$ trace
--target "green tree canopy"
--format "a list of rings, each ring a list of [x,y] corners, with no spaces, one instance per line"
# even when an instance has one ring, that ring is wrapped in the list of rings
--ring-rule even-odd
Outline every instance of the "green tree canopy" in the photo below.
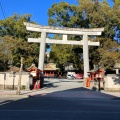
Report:
[[[38,61],[39,51],[39,45],[35,43],[28,43],[27,40],[28,37],[38,37],[41,35],[39,34],[34,32],[30,32],[26,31],[26,29],[23,23],[24,22],[33,22],[30,19],[31,15],[22,15],[20,16],[16,14],[4,20],[0,20],[0,37],[1,35],[0,41],[1,39],[0,46],[0,59],[1,63],[4,63],[2,70],[4,70],[4,71],[8,69],[8,63],[9,63],[16,66],[20,66],[20,57],[24,57],[24,66],[28,67],[29,66],[34,62],[37,66]]]
[[[99,41],[100,42],[100,46],[98,47],[89,47],[90,55],[89,54],[91,69],[94,63],[95,64],[102,63],[103,67],[107,69],[111,67],[116,62],[114,61],[120,57],[119,50],[119,45],[115,40],[119,41],[120,35],[120,9],[117,2],[116,2],[112,8],[108,3],[107,0],[100,1],[96,0],[78,0],[78,6],[74,5],[71,5],[65,2],[61,2],[57,4],[56,3],[52,5],[52,6],[48,11],[49,19],[48,21],[49,25],[54,26],[80,28],[99,28],[104,27],[104,31],[101,36],[98,37],[94,36],[89,36],[89,40],[95,41]],[[79,66],[80,63],[81,65],[82,56],[83,55],[78,52],[80,49],[81,51],[81,47],[79,47],[79,50],[77,46],[75,47],[74,45],[74,49],[71,47],[67,48],[67,50],[64,50],[63,46],[59,45],[53,45],[52,48],[52,56],[57,62],[59,61],[60,63],[63,59],[63,56],[68,56],[70,57],[65,57],[65,60],[63,61],[71,61],[71,56],[73,57],[74,53],[79,54],[81,57],[77,58],[79,56],[77,55],[74,59],[79,59],[79,62],[75,65],[78,66]],[[83,38],[77,36],[78,40],[80,40]],[[75,39],[76,37],[75,35],[73,38],[70,36],[69,35],[70,38]],[[69,52],[67,51],[72,51],[72,52],[67,53]],[[73,50],[75,50],[75,52],[73,52]],[[111,57],[111,55],[113,56],[115,57]],[[59,56],[59,60],[58,58],[57,56]],[[72,61],[73,63],[75,62],[73,61]],[[59,47],[59,51],[58,49]],[[62,49],[62,53],[61,51]]]

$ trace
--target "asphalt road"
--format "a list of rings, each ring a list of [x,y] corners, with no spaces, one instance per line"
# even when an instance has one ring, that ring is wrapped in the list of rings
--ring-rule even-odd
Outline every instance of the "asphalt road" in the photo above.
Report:
[[[40,96],[40,97],[20,98],[0,98],[0,120],[120,120],[120,100],[118,99],[107,99],[91,98],[63,97],[54,97],[56,96],[48,97]],[[52,81],[55,83],[50,82],[48,87],[47,92],[52,92],[50,93],[57,91],[56,93],[60,93],[59,92],[58,90],[62,90],[63,94],[65,91],[65,95],[70,93],[78,92],[78,89],[70,89],[70,84],[73,84],[73,83],[72,83],[68,82],[66,86],[67,92],[62,89],[64,88],[65,90],[65,83],[63,87],[59,85],[64,83],[62,82],[63,83]],[[73,87],[77,86],[79,84],[74,83],[74,85]],[[82,88],[83,92],[85,91]],[[78,83],[81,84],[82,87],[82,83]]]
[[[12,99],[2,100],[4,101],[3,103],[1,99],[0,108],[0,120],[120,120],[120,101],[118,100],[108,100],[90,99],[80,99],[56,98],[28,98],[26,99]]]

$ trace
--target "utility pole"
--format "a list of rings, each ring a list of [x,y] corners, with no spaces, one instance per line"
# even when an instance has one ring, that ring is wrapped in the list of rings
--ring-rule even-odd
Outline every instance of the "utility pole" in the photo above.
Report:
[[[16,93],[18,95],[20,95],[21,83],[22,72],[23,66],[23,57],[21,57],[21,65],[19,73],[18,85]]]

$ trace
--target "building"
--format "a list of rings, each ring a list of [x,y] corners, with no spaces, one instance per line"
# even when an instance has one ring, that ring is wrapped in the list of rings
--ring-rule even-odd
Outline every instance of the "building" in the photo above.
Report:
[[[47,63],[49,64],[45,64],[44,67],[44,76],[47,77],[57,77],[58,75],[59,68],[57,68],[55,63]]]

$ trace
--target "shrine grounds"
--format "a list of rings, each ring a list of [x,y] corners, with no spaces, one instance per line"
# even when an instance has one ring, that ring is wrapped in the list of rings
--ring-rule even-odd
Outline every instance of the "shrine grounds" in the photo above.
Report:
[[[44,88],[37,90],[21,91],[21,95],[15,95],[16,91],[10,90],[12,91],[5,90],[1,90],[0,93],[0,120],[52,120],[102,120],[107,120],[105,119],[114,120],[119,120],[120,118],[120,93],[116,92],[94,91],[84,87],[84,83],[83,80],[75,80],[59,79],[45,78]]]
[[[106,99],[110,98],[114,98],[118,97],[119,99],[120,95],[120,92],[107,92],[103,90],[99,92],[100,91],[95,91],[90,89],[86,87],[85,86],[83,80],[84,79],[78,79],[78,80],[76,79],[72,80],[62,79],[58,78],[60,79],[52,78],[45,78],[44,87],[40,89],[32,90],[21,90],[21,95],[16,95],[16,90],[0,90],[0,93],[1,97],[10,96],[10,97],[14,96],[12,97],[26,97],[24,98],[29,97],[42,97],[40,96],[49,97],[60,97],[77,98],[108,98]]]
[[[37,90],[21,91],[21,95],[15,95],[16,91],[10,90],[12,91],[4,90],[0,90],[0,120],[102,120],[100,119],[105,120],[107,119],[112,120],[119,120],[120,118],[120,93],[109,93],[104,91],[98,92],[100,91],[94,91],[84,87],[83,88],[84,84],[83,80],[75,80],[59,79],[45,78],[45,84],[44,88]]]

